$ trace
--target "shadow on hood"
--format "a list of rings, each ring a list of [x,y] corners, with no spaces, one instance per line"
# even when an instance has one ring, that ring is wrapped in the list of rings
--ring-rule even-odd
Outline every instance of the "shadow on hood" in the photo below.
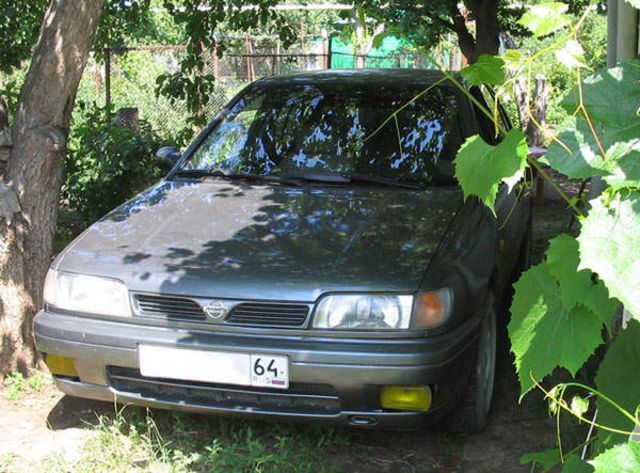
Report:
[[[448,224],[462,203],[461,193],[454,189],[437,188],[425,191],[400,190],[395,188],[322,186],[294,187],[269,186],[214,180],[199,181],[163,181],[120,207],[95,224],[66,250],[59,262],[59,269],[117,278],[125,282],[130,290],[228,298],[315,301],[323,292],[342,291],[391,291],[414,292],[418,287],[428,264]]]

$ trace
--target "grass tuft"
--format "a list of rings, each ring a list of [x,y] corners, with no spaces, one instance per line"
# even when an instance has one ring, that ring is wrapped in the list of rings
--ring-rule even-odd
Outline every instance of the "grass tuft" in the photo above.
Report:
[[[18,400],[25,394],[28,392],[40,392],[44,389],[45,385],[51,382],[51,379],[49,375],[33,368],[30,371],[30,376],[25,378],[22,373],[18,372],[6,375],[4,379],[4,384],[7,388],[4,395],[7,399],[14,400]]]
[[[337,449],[343,448],[349,443],[346,434],[336,429],[284,424],[270,424],[252,421],[229,420],[217,417],[200,416],[168,411],[157,411],[131,406],[116,411],[114,415],[100,415],[93,433],[77,451],[67,455],[53,454],[38,464],[34,471],[97,472],[222,472],[253,472],[258,473],[275,472],[292,473],[337,471],[327,461],[325,451],[330,448]]]

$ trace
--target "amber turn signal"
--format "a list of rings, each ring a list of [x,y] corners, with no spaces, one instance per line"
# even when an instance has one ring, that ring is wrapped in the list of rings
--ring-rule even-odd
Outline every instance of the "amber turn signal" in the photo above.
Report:
[[[451,289],[445,288],[435,291],[426,292],[418,294],[417,299],[415,318],[415,328],[420,329],[433,328],[438,326],[445,322],[449,317],[453,299]]]

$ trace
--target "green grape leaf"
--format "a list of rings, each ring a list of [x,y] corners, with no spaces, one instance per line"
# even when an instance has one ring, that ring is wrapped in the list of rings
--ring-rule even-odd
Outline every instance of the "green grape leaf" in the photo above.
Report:
[[[596,284],[591,286],[590,290],[585,293],[583,298],[580,303],[594,312],[594,313],[608,329],[610,333],[614,314],[619,304],[618,301],[609,297],[609,293],[603,282],[599,280]]]
[[[562,234],[555,237],[550,241],[547,253],[547,266],[549,271],[558,281],[560,288],[560,296],[564,306],[568,310],[572,309],[577,303],[583,300],[592,287],[591,272],[587,270],[577,271],[579,263],[578,242],[572,237],[566,234]]]
[[[590,462],[595,469],[595,473],[636,473],[640,472],[640,443],[634,442],[630,442],[617,445],[601,453]]]
[[[640,292],[637,285],[640,280],[640,213],[640,192],[634,192],[624,196],[620,196],[606,207],[601,197],[590,202],[592,207],[587,216],[581,223],[581,231],[578,237],[580,257],[580,265],[578,269],[589,269],[597,274],[607,288],[611,296],[617,298],[633,316],[640,319]]]
[[[632,319],[626,329],[621,331],[608,349],[600,365],[595,380],[598,391],[610,398],[633,416],[640,403],[640,345],[640,323]],[[634,423],[608,402],[598,396],[596,403],[598,408],[598,423],[604,426],[625,431],[633,431]],[[598,437],[607,445],[626,441],[628,436],[612,433],[600,428]]]
[[[576,454],[572,454],[566,458],[563,464],[562,473],[592,473],[594,470],[593,466],[588,463],[580,458],[580,456]]]
[[[579,305],[569,311],[557,305],[550,306],[548,313],[542,318],[536,328],[535,337],[530,348],[522,358],[519,374],[523,395],[532,387],[531,374],[538,380],[553,372],[556,367],[566,368],[573,377],[603,341],[602,334],[602,322],[593,312],[583,306]]]
[[[496,147],[486,143],[478,134],[468,138],[459,150],[455,160],[455,175],[463,191],[466,200],[471,194],[476,196],[495,214],[494,206],[499,184],[522,172],[526,165],[528,150],[525,136],[520,130],[512,129]]]
[[[521,357],[525,355],[530,348],[535,334],[535,329],[540,320],[547,312],[547,300],[555,294],[555,282],[544,265],[540,264],[532,267],[522,274],[514,286],[515,292],[511,307],[512,317],[508,328],[513,352],[516,356],[515,362],[516,368],[519,371]],[[545,298],[547,293],[551,294]]]
[[[587,67],[585,62],[584,51],[580,43],[575,40],[568,40],[563,47],[555,51],[555,57],[560,63],[571,69],[582,67]]]
[[[609,297],[608,292],[600,280],[595,284],[592,278],[594,273],[585,269],[578,271],[579,262],[579,246],[576,239],[566,234],[561,234],[551,239],[547,253],[546,262],[549,272],[557,279],[560,289],[560,297],[566,310],[570,310],[579,303],[592,311],[609,329],[618,303]]]
[[[583,179],[595,176],[605,176],[609,174],[604,161],[598,149],[592,134],[586,122],[572,117],[569,127],[558,136],[558,140],[566,146],[565,148],[555,141],[551,144],[546,154],[539,160],[557,171],[572,179]],[[598,130],[600,135],[602,130],[599,126]],[[566,147],[571,151],[568,153]]]
[[[526,55],[520,51],[513,49],[507,49],[502,57],[505,69],[512,69],[516,70],[519,69],[525,65]]]
[[[561,462],[560,452],[558,448],[554,448],[548,450],[523,454],[520,459],[520,464],[525,465],[531,463],[535,466],[541,466],[544,470],[548,470]]]
[[[627,150],[626,154],[615,162],[615,166],[612,173],[604,178],[607,183],[614,191],[618,191],[622,189],[640,189],[640,149]],[[620,147],[625,145],[629,145],[629,143],[620,143]],[[640,145],[640,139],[638,144]]]
[[[537,37],[545,36],[554,32],[564,27],[569,23],[565,13],[569,7],[565,4],[557,2],[546,2],[535,5],[530,5],[526,13],[521,18],[518,23],[531,31]]]
[[[523,274],[514,286],[515,292],[511,308],[512,317],[508,327],[521,389],[521,399],[534,385],[532,377],[539,380],[551,373],[557,367],[565,367],[573,376],[593,352],[602,342],[602,320],[588,308],[579,304],[568,310],[562,303],[559,284],[549,270],[547,264],[543,263],[533,267]],[[548,350],[551,345],[554,349]]]
[[[640,80],[640,62],[634,61],[620,64],[616,67],[599,71],[585,79],[582,86],[584,104],[588,111],[592,122],[620,129],[628,127],[630,123],[638,123],[638,117],[637,113],[640,106],[640,88],[637,84]],[[571,114],[578,108],[579,99],[577,88],[566,96],[562,103],[563,107]]]
[[[484,84],[497,85],[503,84],[506,78],[504,68],[505,63],[503,59],[499,57],[485,54],[481,54],[475,63],[466,67],[461,71],[461,75],[470,86],[475,86]]]
[[[603,158],[600,150],[586,121],[581,119],[572,118],[569,127],[559,135],[558,140],[569,148],[569,152],[556,141],[552,142],[547,153],[540,160],[568,177],[576,179],[583,179],[594,176],[604,177],[605,181],[616,191],[626,188],[640,188],[640,137],[640,120],[630,121],[624,128],[604,127],[598,124],[594,125],[595,130],[606,153],[607,163]]]

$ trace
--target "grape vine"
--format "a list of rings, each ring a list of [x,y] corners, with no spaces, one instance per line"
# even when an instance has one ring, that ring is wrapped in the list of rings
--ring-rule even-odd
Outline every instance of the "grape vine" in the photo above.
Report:
[[[496,131],[506,133],[506,138],[496,146],[487,143],[478,135],[469,138],[459,150],[455,161],[457,178],[466,197],[475,196],[493,211],[498,185],[512,186],[535,170],[559,192],[576,214],[579,224],[578,237],[564,233],[551,240],[544,261],[524,272],[515,285],[509,332],[523,398],[533,387],[543,390],[557,419],[565,411],[596,430],[585,443],[572,451],[564,453],[558,426],[558,450],[529,455],[525,460],[541,460],[545,471],[562,462],[564,471],[640,472],[640,290],[640,127],[640,61],[630,61],[604,71],[588,71],[580,41],[580,28],[591,9],[573,24],[562,3],[542,3],[529,11],[519,20],[536,38],[560,31],[560,39],[531,56],[512,49],[501,56],[481,56],[477,63],[462,70],[462,77],[470,85],[491,84],[496,92],[494,102],[485,113],[494,119]],[[499,130],[498,102],[509,99],[515,78],[523,75],[530,82],[535,73],[536,61],[544,55],[550,55],[574,73],[575,85],[562,104],[573,117],[560,133],[554,135],[546,155],[539,160],[527,155],[525,136],[521,131]],[[560,366],[573,375],[591,358],[597,348],[605,344],[610,345],[597,369],[594,387],[578,383],[564,383],[548,389],[543,386],[545,378]],[[602,179],[605,185],[604,192],[583,205],[565,193],[542,164],[572,179]],[[613,322],[621,307],[628,317],[618,334]]]

